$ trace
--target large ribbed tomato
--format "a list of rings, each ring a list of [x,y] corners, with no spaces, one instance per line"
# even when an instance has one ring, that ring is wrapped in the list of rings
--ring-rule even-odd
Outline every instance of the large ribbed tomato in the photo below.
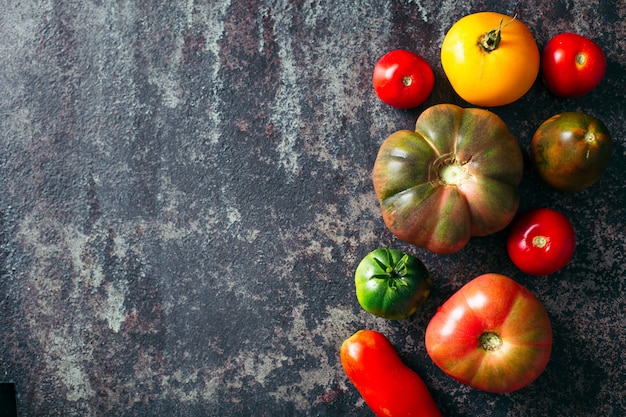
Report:
[[[523,159],[520,146],[503,121],[495,114],[486,110],[474,108],[465,109],[451,104],[440,104],[428,108],[417,119],[415,131],[403,130],[393,133],[382,143],[373,168],[373,185],[380,204],[383,219],[391,232],[400,239],[436,253],[445,254],[457,251],[464,247],[472,236],[484,236],[497,232],[508,225],[516,213],[519,203],[518,185],[522,179]]]
[[[436,365],[445,373],[462,383],[484,391],[500,393],[515,391],[531,383],[544,371],[552,352],[552,332],[550,320],[542,303],[526,288],[506,276],[490,273],[475,278],[460,289],[440,307],[427,326],[425,340],[427,352]]]
[[[455,23],[446,34],[441,47],[442,66],[452,86],[461,98],[472,104],[480,106],[499,106],[511,103],[523,96],[535,82],[540,69],[540,53],[534,38],[528,27],[516,18],[493,12],[479,12],[464,17]]]

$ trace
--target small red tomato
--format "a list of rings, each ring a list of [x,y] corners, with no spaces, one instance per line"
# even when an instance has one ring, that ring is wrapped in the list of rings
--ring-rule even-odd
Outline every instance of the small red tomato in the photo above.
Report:
[[[601,47],[595,42],[583,36],[572,33],[562,33],[552,38],[544,48],[542,58],[542,73],[545,84],[555,95],[566,98],[572,98],[582,96],[592,91],[600,82],[604,76],[606,68],[606,57]]]
[[[537,276],[551,274],[565,266],[572,258],[575,247],[575,231],[569,220],[562,214],[556,210],[545,208],[539,208],[526,212],[514,221],[507,239],[507,248],[510,259],[519,269],[528,274]]]
[[[399,109],[407,109],[417,107],[427,99],[434,87],[434,74],[429,64],[421,56],[406,50],[399,49],[388,52],[376,64],[373,75],[373,86],[378,97],[386,104]]]
[[[391,343],[383,334],[372,330],[360,330],[344,341],[340,349],[340,360],[345,373],[377,417],[441,417],[442,415],[423,380],[411,369],[404,364]]]

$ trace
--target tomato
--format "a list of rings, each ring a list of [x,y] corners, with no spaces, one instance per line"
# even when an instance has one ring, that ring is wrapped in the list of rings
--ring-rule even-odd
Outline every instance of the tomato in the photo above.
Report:
[[[435,402],[423,380],[412,370],[403,363],[391,343],[383,334],[370,330],[360,330],[343,342],[340,351],[340,359],[344,370],[347,376],[376,416],[395,417],[438,417],[442,416]]]
[[[571,259],[574,253],[575,245],[575,231],[568,218],[556,210],[545,208],[540,208],[528,211],[515,220],[507,238],[507,249],[509,256],[514,264],[525,273],[538,276],[551,274],[564,267]]]
[[[459,382],[484,391],[502,393],[515,391],[533,382],[544,370],[550,358],[552,347],[552,332],[549,317],[542,303],[527,289],[510,278],[500,274],[488,273],[473,279],[454,294],[440,307],[427,326],[425,337],[426,350],[433,361],[443,372]]]
[[[434,85],[434,74],[428,62],[418,55],[407,50],[397,49],[389,52],[382,57],[375,66],[373,74],[373,87],[378,97],[385,103],[398,109],[407,109],[416,107],[423,103],[432,92]]]
[[[538,76],[540,64],[540,53],[534,38],[527,26],[515,18],[494,12],[481,12],[466,16],[456,22],[445,35],[441,49],[442,67],[453,88],[461,98],[472,104],[480,106],[502,106],[516,101],[529,91]]]
[[[606,68],[606,58],[602,49],[595,41],[574,33],[562,33],[554,37],[545,45],[542,56],[541,72],[546,85],[555,95],[566,98],[578,97],[588,94],[600,83],[604,76]]]
[[[533,136],[531,144],[531,158],[535,170],[540,178],[555,189],[566,192],[575,192],[589,187],[599,180],[609,163],[612,151],[612,139],[607,127],[599,120],[592,116],[577,112],[565,112],[554,116],[542,123]]]
[[[443,254],[453,253],[463,248],[472,236],[484,236],[498,231],[507,226],[516,213],[519,203],[518,185],[522,179],[523,159],[519,144],[500,117],[486,110],[474,108],[466,109],[450,104],[439,104],[426,109],[417,119],[415,131],[403,130],[393,133],[383,141],[373,167],[373,186],[380,204],[383,219],[391,232],[400,239],[433,252]]]
[[[383,248],[372,251],[363,258],[356,270],[355,274],[356,296],[363,309],[374,315],[393,320],[402,319],[414,314],[417,309],[425,300],[430,293],[431,285],[431,278],[425,265],[417,258],[399,250]]]

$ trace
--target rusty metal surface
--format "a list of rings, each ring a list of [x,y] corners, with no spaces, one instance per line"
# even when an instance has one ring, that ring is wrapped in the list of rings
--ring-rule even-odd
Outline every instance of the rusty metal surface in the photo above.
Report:
[[[345,376],[337,359],[341,341],[362,327],[383,331],[399,350],[404,360],[424,378],[445,416],[621,416],[625,413],[626,275],[625,121],[626,7],[623,1],[346,1],[79,1],[2,2],[0,47],[0,380],[16,382],[20,416],[372,416]],[[608,56],[608,72],[602,84],[587,98],[558,100],[538,80],[529,93],[516,103],[493,110],[505,120],[527,153],[533,131],[550,115],[571,110],[594,114],[611,129],[615,145],[611,164],[599,183],[571,196],[551,191],[527,169],[521,186],[523,210],[539,206],[555,207],[570,217],[580,239],[571,265],[548,277],[531,278],[516,270],[505,255],[505,232],[471,241],[460,253],[439,257],[398,241],[385,229],[369,177],[378,146],[391,131],[411,127],[420,111],[435,103],[466,104],[453,93],[440,67],[439,46],[447,29],[464,14],[490,9],[516,16],[532,29],[540,48],[559,31],[574,31],[598,40]],[[466,388],[442,374],[428,358],[423,344],[424,328],[440,304],[472,277],[491,271],[509,275],[531,289],[545,303],[554,327],[554,352],[545,373],[530,386],[508,395],[489,394]],[[396,323],[362,312],[354,295],[352,272],[364,254],[384,244],[417,254],[433,273],[433,293],[414,317]],[[424,55],[436,71],[436,90],[422,107],[409,111],[393,110],[378,101],[370,86],[373,66],[382,53],[402,46]]]

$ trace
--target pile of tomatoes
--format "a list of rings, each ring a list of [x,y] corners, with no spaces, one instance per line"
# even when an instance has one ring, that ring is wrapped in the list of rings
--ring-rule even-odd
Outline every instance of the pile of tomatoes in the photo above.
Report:
[[[545,46],[541,55],[531,31],[519,19],[492,12],[482,12],[466,16],[454,24],[445,36],[441,49],[441,62],[445,73],[453,87],[460,97],[474,105],[489,107],[506,105],[516,101],[529,91],[540,71],[547,88],[558,96],[566,98],[578,97],[590,93],[603,79],[606,68],[606,58],[600,46],[589,38],[573,33],[562,33],[551,39]],[[382,101],[393,107],[404,109],[417,107],[425,101],[434,88],[433,72],[428,62],[413,52],[399,49],[388,52],[376,64],[373,75],[373,84],[375,92]]]
[[[415,130],[400,130],[391,134],[381,145],[372,171],[373,184],[386,226],[397,238],[440,255],[460,251],[473,236],[486,236],[510,226],[506,248],[512,262],[525,274],[548,275],[564,267],[572,258],[575,247],[575,231],[567,217],[552,208],[537,208],[518,215],[519,199],[518,186],[522,179],[523,161],[520,145],[501,118],[484,108],[508,105],[526,94],[540,74],[550,92],[565,99],[589,94],[603,79],[607,61],[600,46],[588,38],[568,32],[553,37],[540,53],[531,31],[517,18],[491,12],[480,12],[463,17],[450,28],[441,45],[441,65],[455,92],[475,108],[463,108],[450,104],[439,104],[426,109],[417,119]],[[470,281],[439,307],[426,328],[425,344],[428,355],[445,374],[474,388],[497,393],[511,392],[530,384],[544,371],[552,351],[552,330],[547,311],[533,293],[507,276],[488,272]],[[362,330],[345,340],[340,350],[341,363],[347,375],[375,414],[381,416],[442,416],[427,388],[417,374],[403,364],[387,337],[374,331]],[[605,125],[593,116],[567,111],[549,118],[537,128],[531,143],[531,160],[538,177],[560,192],[575,192],[594,185],[607,167],[612,151],[611,137]],[[355,272],[356,295],[361,306],[370,313],[393,321],[412,315],[429,295],[432,283],[428,270],[417,257],[394,249],[380,248],[363,257]],[[373,90],[384,103],[399,109],[415,108],[425,102],[434,88],[434,73],[426,60],[408,50],[392,50],[376,63],[373,73]]]

